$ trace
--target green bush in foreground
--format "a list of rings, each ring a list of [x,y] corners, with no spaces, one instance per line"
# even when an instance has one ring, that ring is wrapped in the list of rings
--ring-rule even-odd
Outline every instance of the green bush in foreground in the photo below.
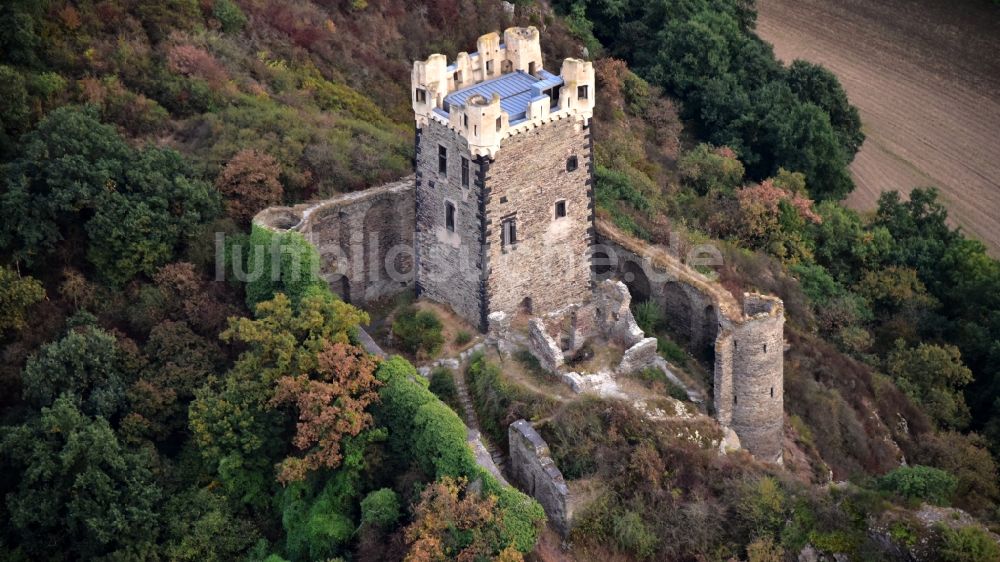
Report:
[[[955,530],[946,528],[942,528],[942,544],[939,551],[940,559],[945,562],[989,562],[1000,560],[1000,545],[985,531],[978,527],[969,526]]]
[[[926,466],[917,465],[900,467],[879,478],[876,484],[879,489],[895,494],[907,499],[924,501],[938,505],[947,505],[954,494],[957,484],[957,479],[946,471]]]
[[[398,313],[392,325],[392,333],[396,338],[401,349],[414,355],[432,356],[439,352],[444,341],[442,333],[442,323],[433,312],[419,310],[412,306],[408,306]]]
[[[435,370],[431,373],[429,385],[429,390],[455,411],[460,412],[461,405],[459,400],[457,388],[452,370],[442,367]]]
[[[390,528],[399,520],[401,513],[401,504],[397,494],[392,489],[382,488],[368,494],[361,502],[362,523],[382,528]]]

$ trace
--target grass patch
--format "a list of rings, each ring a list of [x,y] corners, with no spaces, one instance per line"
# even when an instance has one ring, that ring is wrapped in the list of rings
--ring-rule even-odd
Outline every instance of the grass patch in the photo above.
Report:
[[[658,393],[663,393],[677,400],[686,401],[690,400],[686,390],[669,379],[663,371],[655,367],[648,367],[630,376],[644,383],[645,386]]]

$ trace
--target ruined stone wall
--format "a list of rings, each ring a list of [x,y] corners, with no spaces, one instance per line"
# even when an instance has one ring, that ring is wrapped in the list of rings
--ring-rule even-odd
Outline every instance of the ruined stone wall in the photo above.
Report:
[[[489,272],[486,289],[488,310],[514,313],[529,303],[532,313],[541,314],[588,300],[591,289],[588,250],[591,245],[592,203],[590,130],[585,128],[583,122],[567,117],[536,127],[505,140],[486,176],[486,250]],[[513,247],[501,245],[503,221],[511,218],[516,222],[517,242]],[[556,218],[556,203],[565,201],[566,217]],[[567,162],[573,156],[576,160],[576,170],[567,171]]]
[[[477,327],[485,324],[482,289],[483,258],[482,253],[482,170],[486,160],[476,159],[470,154],[466,140],[456,132],[434,121],[430,121],[417,132],[416,177],[416,280],[418,295],[451,305],[455,312]],[[446,201],[455,206],[455,226],[453,232],[446,227]],[[439,146],[447,149],[447,168],[445,174],[439,173]],[[462,186],[462,157],[469,161],[469,187]]]
[[[253,219],[256,225],[278,231],[297,231],[316,247],[321,257],[321,275],[330,284],[330,288],[346,301],[360,305],[395,293],[413,285],[414,178],[410,177],[403,180],[363,191],[341,194],[322,202],[301,204],[293,207],[272,207],[261,212]]]
[[[714,360],[713,392],[716,417],[721,424],[734,430],[743,446],[759,459],[781,463],[783,432],[783,394],[784,310],[779,298],[745,293],[742,305],[725,289],[687,266],[675,255],[626,235],[609,223],[597,221],[596,273],[601,277],[613,276],[621,278],[629,288],[634,298],[644,298],[656,303],[663,312],[665,321],[680,335],[691,352],[704,358]]]
[[[528,421],[522,419],[516,421],[509,426],[508,433],[510,456],[510,469],[513,480],[522,491],[535,498],[542,506],[550,522],[564,537],[568,535],[572,524],[573,506],[569,489],[560,471],[552,459],[547,444]]]

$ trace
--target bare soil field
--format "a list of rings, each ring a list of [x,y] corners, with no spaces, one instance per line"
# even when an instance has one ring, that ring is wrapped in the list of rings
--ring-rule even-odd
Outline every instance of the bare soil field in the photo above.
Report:
[[[937,186],[941,190],[953,222],[986,243],[994,256],[1000,255],[1000,8],[984,0],[758,0],[758,34],[773,45],[776,56],[787,63],[799,58],[824,65],[839,77],[851,100],[860,110],[867,139],[850,168],[857,187],[846,202],[855,209],[866,210],[874,208],[880,192],[891,190],[907,192],[914,187]]]

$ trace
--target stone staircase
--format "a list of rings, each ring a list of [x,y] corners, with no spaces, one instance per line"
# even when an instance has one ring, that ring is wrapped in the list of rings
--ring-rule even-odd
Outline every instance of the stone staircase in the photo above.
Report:
[[[454,370],[456,388],[462,409],[461,414],[468,429],[468,439],[477,457],[477,462],[492,473],[502,481],[507,482],[505,475],[508,469],[508,459],[498,447],[482,438],[478,420],[465,378],[464,364],[461,368]]]

